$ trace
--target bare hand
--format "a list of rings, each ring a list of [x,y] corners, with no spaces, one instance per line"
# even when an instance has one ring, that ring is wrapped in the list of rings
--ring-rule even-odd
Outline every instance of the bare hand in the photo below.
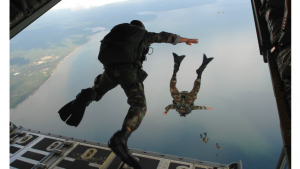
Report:
[[[167,115],[167,112],[165,111],[162,113],[165,115]]]
[[[209,110],[213,109],[214,108],[210,107],[208,108],[206,109]]]
[[[198,39],[188,39],[186,42],[187,45],[191,45],[193,43],[194,44],[198,44]]]

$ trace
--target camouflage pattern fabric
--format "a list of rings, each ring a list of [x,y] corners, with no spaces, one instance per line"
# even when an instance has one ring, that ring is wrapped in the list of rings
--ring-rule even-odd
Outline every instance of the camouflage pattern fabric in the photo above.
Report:
[[[177,80],[176,77],[172,77],[171,80],[170,85],[170,89],[171,95],[174,100],[173,99],[173,104],[168,105],[165,109],[166,113],[167,112],[171,109],[175,109],[178,107],[180,107],[181,108],[177,110],[181,113],[185,113],[186,111],[186,106],[188,105],[191,109],[192,110],[196,110],[200,109],[204,110],[208,109],[204,106],[194,106],[194,102],[197,98],[197,95],[199,91],[201,83],[201,79],[197,79],[194,81],[194,85],[192,90],[188,93],[185,99],[183,98],[176,87]]]
[[[178,35],[166,32],[155,33],[153,32],[148,32],[145,36],[146,39],[145,40],[146,42],[144,47],[146,48],[150,46],[153,43],[170,43],[174,45],[175,45],[179,42],[180,36]]]
[[[204,137],[203,140],[201,137],[200,139],[202,142],[207,143],[211,138]]]
[[[96,77],[95,82],[99,82],[92,87],[98,93],[97,100],[98,102],[105,94],[105,93],[114,88],[120,84],[128,98],[127,102],[130,106],[130,107],[123,123],[123,126],[129,127],[132,132],[138,128],[142,121],[145,115],[147,110],[143,84],[137,81],[137,68],[133,68],[123,69],[123,71],[121,67],[115,67],[112,69],[106,69],[103,74]]]
[[[137,129],[141,123],[146,113],[147,109],[146,102],[143,85],[139,82],[137,82],[130,87],[129,90],[125,91],[126,95],[127,95],[128,99],[127,101],[130,106],[127,115],[124,120],[123,125],[124,126],[128,127],[133,131]]]

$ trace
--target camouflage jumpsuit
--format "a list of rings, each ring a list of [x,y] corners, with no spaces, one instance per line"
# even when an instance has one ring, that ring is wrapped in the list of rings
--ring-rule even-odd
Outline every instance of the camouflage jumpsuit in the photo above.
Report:
[[[205,143],[206,143],[212,138],[208,138],[205,136],[204,138],[200,138],[201,141]]]
[[[119,84],[120,84],[128,98],[127,102],[130,106],[127,115],[124,120],[123,127],[127,127],[131,129],[132,132],[138,128],[142,121],[145,115],[147,110],[146,101],[143,84],[137,80],[137,75],[138,69],[131,64],[117,64],[109,67],[105,67],[104,66],[105,70],[102,75],[98,75],[95,80],[95,84],[92,88],[97,92],[97,96],[96,101],[98,101],[103,97],[105,93],[114,88]],[[159,33],[147,32],[146,37],[146,43],[144,47],[149,47],[153,43],[170,43],[175,45],[179,42],[180,36],[175,34],[164,32]]]
[[[187,94],[185,99],[183,98],[176,87],[176,83],[177,81],[176,76],[171,78],[170,87],[170,89],[171,95],[174,100],[173,99],[173,104],[168,105],[165,109],[166,113],[167,112],[171,109],[178,109],[176,110],[180,112],[178,113],[185,113],[186,111],[187,106],[188,106],[192,109],[190,110],[196,110],[200,109],[204,110],[208,109],[204,106],[194,106],[194,102],[197,98],[197,95],[199,91],[201,83],[201,79],[198,79],[198,78],[194,81],[194,85],[192,90]]]

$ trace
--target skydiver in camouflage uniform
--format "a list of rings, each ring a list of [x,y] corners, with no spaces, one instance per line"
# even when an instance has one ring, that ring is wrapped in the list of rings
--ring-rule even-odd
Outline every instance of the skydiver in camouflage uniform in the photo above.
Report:
[[[217,144],[219,143],[216,143],[216,147],[219,149],[223,149]]]
[[[147,32],[142,22],[134,20],[129,24],[120,24],[116,26],[102,39],[98,59],[104,66],[105,71],[96,77],[92,88],[83,89],[76,97],[77,98],[64,106],[59,112],[61,119],[71,126],[78,126],[83,116],[86,107],[93,101],[99,101],[107,92],[120,84],[128,98],[127,101],[130,107],[122,125],[122,129],[116,132],[109,141],[108,145],[116,155],[120,157],[127,164],[135,168],[142,168],[135,158],[128,153],[127,141],[132,132],[136,130],[142,122],[147,110],[144,90],[143,81],[147,75],[145,72],[141,76],[142,69],[141,69],[143,61],[145,61],[149,48],[152,43],[169,43],[174,45],[185,42],[187,45],[196,44],[198,43],[198,39],[193,39],[183,38],[175,34],[164,32],[157,33],[151,32]]]
[[[171,109],[176,109],[177,113],[178,111],[181,117],[183,117],[191,113],[192,110],[200,110],[198,109],[205,110],[210,110],[213,108],[211,107],[199,106],[195,106],[193,102],[197,99],[197,95],[199,91],[201,82],[201,77],[202,73],[206,67],[207,65],[213,58],[207,58],[205,54],[203,56],[203,62],[201,66],[196,71],[197,75],[198,74],[197,78],[194,82],[194,86],[192,90],[189,93],[186,91],[179,92],[177,88],[176,87],[176,81],[177,83],[176,75],[179,69],[181,61],[184,59],[185,55],[179,56],[177,54],[173,53],[174,61],[174,69],[170,84],[170,89],[171,95],[173,99],[173,104],[168,105],[165,109],[164,114],[167,115],[167,112]]]
[[[207,133],[205,131],[204,136],[202,139],[202,134],[200,134],[200,139],[202,142],[206,143],[213,137],[207,138],[207,134],[206,136]]]

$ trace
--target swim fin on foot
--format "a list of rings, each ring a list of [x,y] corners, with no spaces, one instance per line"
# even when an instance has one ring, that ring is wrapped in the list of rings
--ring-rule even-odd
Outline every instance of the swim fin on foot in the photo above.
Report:
[[[178,56],[176,53],[173,53],[174,61],[175,65],[177,63],[179,68],[180,64],[185,57],[185,55]]]
[[[203,72],[206,67],[214,58],[213,57],[209,58],[207,58],[207,57],[204,53],[203,55],[203,61],[201,65],[196,71],[196,72],[198,75],[197,79],[198,78],[201,78],[201,76]]]
[[[208,63],[214,59],[213,57],[209,58],[207,58],[207,57],[204,53],[203,56],[203,62],[201,66],[208,65]]]
[[[61,120],[66,122],[68,125],[77,127],[81,121],[83,117],[85,110],[86,107],[85,107],[82,109],[73,110],[72,108],[72,104],[74,100],[73,100],[61,108],[58,112],[60,115]]]
[[[58,113],[59,113],[62,120],[66,122],[66,124],[77,127],[81,121],[83,117],[86,107],[93,101],[94,101],[97,95],[96,91],[95,90],[91,88],[86,88],[88,89],[82,89],[82,91],[78,94],[74,100],[70,102],[60,109]]]

